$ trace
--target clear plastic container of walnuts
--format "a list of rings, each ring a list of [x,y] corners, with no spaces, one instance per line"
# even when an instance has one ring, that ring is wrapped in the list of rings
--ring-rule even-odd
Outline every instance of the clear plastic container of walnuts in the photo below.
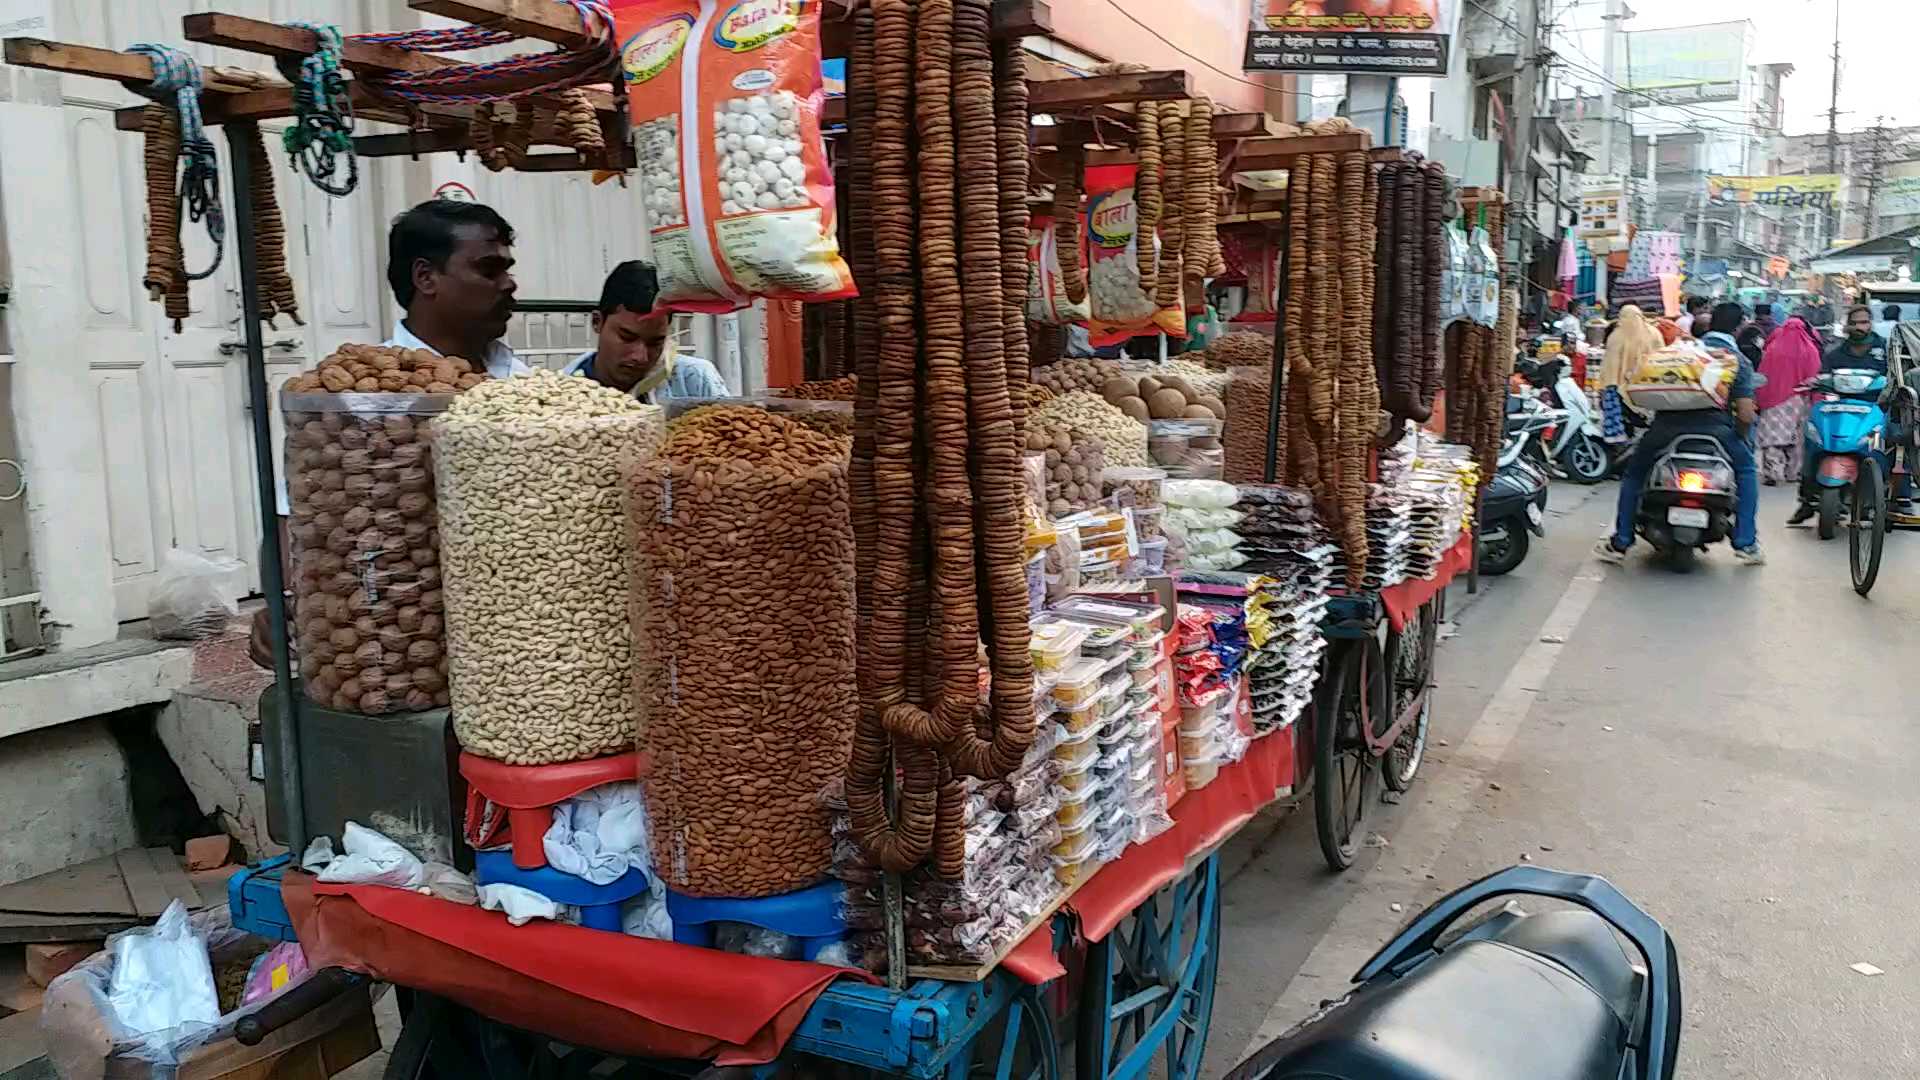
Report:
[[[437,519],[428,425],[465,388],[483,380],[464,361],[417,350],[347,346],[309,373],[291,379],[283,393],[294,624],[299,666],[307,698],[326,708],[372,715],[432,708],[449,704]]]

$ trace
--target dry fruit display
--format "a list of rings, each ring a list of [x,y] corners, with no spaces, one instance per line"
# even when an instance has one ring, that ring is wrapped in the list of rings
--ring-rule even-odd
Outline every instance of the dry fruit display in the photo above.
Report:
[[[656,873],[675,891],[708,896],[751,897],[789,892],[818,882],[830,869],[831,842],[820,793],[844,773],[858,706],[854,660],[854,550],[844,444],[771,412],[739,405],[710,405],[677,418],[657,452],[627,470],[629,546],[633,554],[632,639],[636,644],[634,684],[640,715],[639,747],[654,763],[646,789]]]
[[[649,454],[663,434],[662,410],[592,382],[542,370],[512,379],[489,381],[456,399],[434,426],[451,691],[456,736],[466,751],[508,764],[541,766],[627,751],[634,743],[631,630],[625,590],[631,555],[623,508],[622,463]]]

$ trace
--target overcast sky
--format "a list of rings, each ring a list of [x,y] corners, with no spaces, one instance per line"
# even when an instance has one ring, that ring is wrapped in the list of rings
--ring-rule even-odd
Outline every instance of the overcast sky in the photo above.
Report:
[[[1784,86],[1787,134],[1797,134],[1826,129],[1831,82],[1834,0],[1626,0],[1635,17],[1624,24],[1624,30],[1651,29],[1744,19],[1754,23],[1757,44],[1747,63],[1788,62],[1796,67]],[[1842,63],[1839,124],[1843,131],[1869,127],[1883,112],[1891,124],[1920,124],[1920,0],[1840,0]],[[1605,0],[1544,0],[1557,25],[1581,31],[1574,43],[1588,56],[1572,55],[1572,60],[1598,69],[1602,52],[1600,28]]]

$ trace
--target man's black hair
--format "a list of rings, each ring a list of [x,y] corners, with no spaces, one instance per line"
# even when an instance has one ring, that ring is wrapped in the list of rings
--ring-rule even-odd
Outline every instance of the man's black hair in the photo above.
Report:
[[[1686,301],[1685,310],[1690,313],[1696,313],[1702,310],[1712,307],[1712,302],[1709,298],[1702,296],[1693,296]]]
[[[1900,318],[1901,310],[1900,306],[1896,304],[1887,304],[1883,306],[1882,317],[1884,320],[1897,322]]]
[[[1870,306],[1865,304],[1856,304],[1848,307],[1844,321],[1850,323],[1857,312],[1866,312],[1870,321],[1872,318],[1872,311]]]
[[[1737,330],[1746,317],[1745,308],[1736,301],[1723,301],[1713,307],[1710,322],[1710,331],[1732,334]]]
[[[630,260],[617,265],[605,280],[597,309],[602,316],[611,316],[622,308],[634,314],[644,316],[652,313],[659,291],[657,272],[652,265],[636,260]]]
[[[1771,318],[1775,315],[1772,305],[1768,303],[1760,303],[1755,306],[1754,315],[1755,319]]]
[[[416,261],[424,258],[437,269],[443,269],[457,245],[456,233],[460,226],[473,225],[491,229],[499,243],[510,245],[514,242],[514,229],[497,211],[481,203],[436,198],[420,204],[394,218],[389,237],[388,283],[401,309],[409,308],[414,298],[413,267]]]

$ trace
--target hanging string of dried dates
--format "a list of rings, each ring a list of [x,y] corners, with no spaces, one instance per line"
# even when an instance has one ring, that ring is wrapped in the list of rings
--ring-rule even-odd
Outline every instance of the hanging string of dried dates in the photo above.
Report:
[[[1017,436],[1028,347],[1021,316],[1025,277],[1026,109],[1018,53],[993,48],[988,0],[878,0],[856,20],[849,70],[849,187],[855,275],[870,285],[854,305],[855,427],[851,488],[858,559],[861,708],[845,793],[853,829],[864,850],[886,870],[904,873],[932,856],[936,870],[951,877],[964,865],[964,777],[1001,777],[1019,765],[1035,733],[1023,563],[1022,483]],[[982,638],[992,678],[989,705],[978,700]]]

